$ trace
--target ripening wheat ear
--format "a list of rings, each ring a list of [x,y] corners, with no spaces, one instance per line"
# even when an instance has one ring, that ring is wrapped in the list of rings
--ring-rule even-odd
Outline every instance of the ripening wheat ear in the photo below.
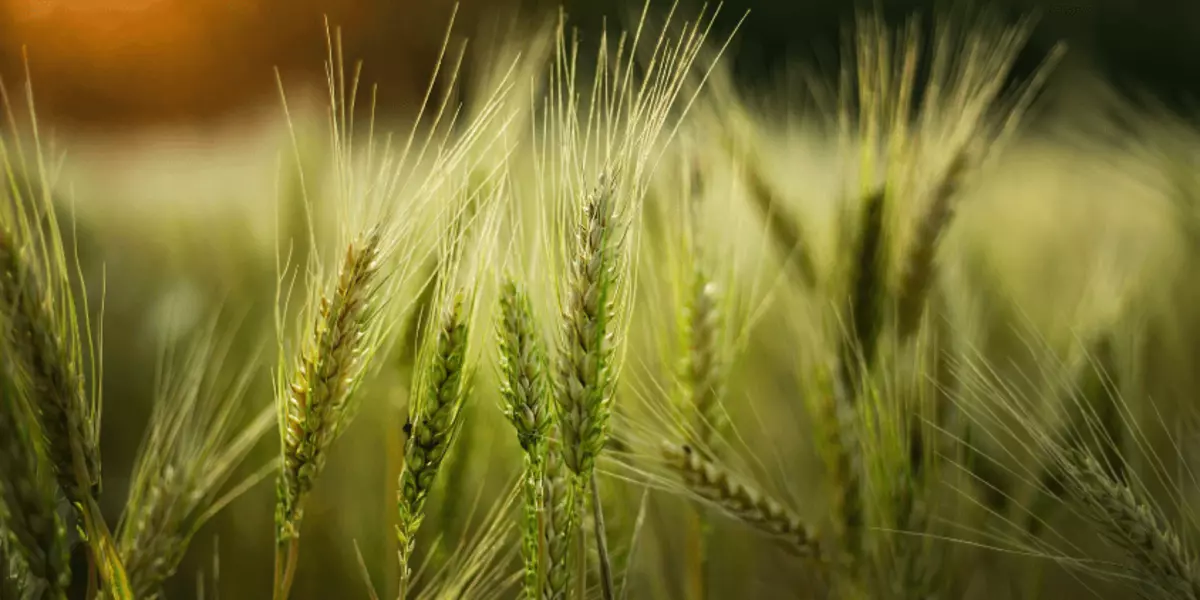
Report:
[[[268,406],[248,424],[243,424],[241,405],[260,363],[252,358],[234,378],[222,373],[229,351],[228,343],[217,343],[210,324],[178,364],[162,364],[158,371],[161,378],[149,428],[135,462],[132,487],[117,533],[117,543],[136,598],[159,597],[161,585],[174,573],[187,550],[194,534],[218,511],[271,472],[262,470],[221,495],[227,479],[274,422],[274,411]]]
[[[11,548],[14,554],[13,560],[20,559],[32,580],[14,581],[13,586],[22,588],[21,593],[32,592],[35,585],[43,586],[44,594],[50,598],[64,598],[70,580],[69,553],[65,527],[56,510],[56,487],[50,475],[48,460],[41,448],[40,431],[17,376],[8,363],[0,363],[0,506],[5,514],[0,520],[0,538],[6,538],[11,533]],[[7,563],[0,563],[0,576],[8,576]],[[9,352],[7,342],[0,338],[0,349]]]
[[[1065,486],[1081,505],[1083,515],[1091,521],[1102,536],[1132,559],[1135,584],[1144,597],[1157,600],[1200,599],[1200,568],[1193,552],[1181,538],[1175,529],[1144,494],[1114,477],[1109,469],[1087,451],[1068,451],[1055,458],[1064,469]]]
[[[1029,464],[1037,461],[1023,461],[1016,466],[1016,475],[1030,482],[1052,472],[1051,481],[1039,481],[1038,493],[1061,500],[1064,507],[1085,520],[1098,535],[1126,556],[1124,564],[1096,563],[1067,555],[1085,551],[1086,547],[1055,548],[1056,544],[1071,542],[1058,534],[1056,542],[1042,540],[1022,529],[1015,547],[1024,551],[1030,540],[1040,555],[1063,560],[1066,566],[1102,576],[1116,576],[1131,586],[1146,600],[1200,598],[1200,569],[1192,542],[1195,530],[1181,489],[1170,489],[1166,506],[1178,506],[1185,515],[1183,523],[1172,522],[1147,486],[1148,482],[1162,483],[1172,487],[1189,485],[1193,481],[1187,473],[1171,474],[1154,450],[1124,399],[1111,387],[1106,393],[1114,406],[1094,406],[1086,385],[1081,390],[1073,379],[1079,375],[1051,358],[1042,359],[1040,384],[1062,394],[1069,416],[1067,429],[1047,417],[1046,393],[1024,394],[1015,383],[1001,377],[984,359],[972,356],[963,365],[971,369],[971,386],[963,386],[964,398],[955,398],[958,407],[994,441],[1013,444],[1020,454],[1044,459],[1050,467]],[[1129,464],[1116,445],[1122,440],[1111,432],[1116,424],[1126,431],[1131,449],[1151,458],[1140,465]],[[1110,376],[1099,371],[1113,366],[1102,354],[1089,368],[1102,378]],[[1027,510],[1033,519],[1045,519],[1036,505]],[[1108,342],[1102,337],[1098,350],[1105,353]],[[1093,375],[1085,372],[1084,384]]]
[[[555,60],[552,66],[546,101],[547,130],[541,138],[544,146],[535,149],[544,194],[552,199],[554,226],[574,220],[574,230],[561,231],[553,255],[558,261],[558,300],[562,320],[556,346],[554,388],[564,466],[573,474],[577,494],[574,511],[582,510],[588,486],[595,486],[595,463],[607,440],[613,389],[620,369],[624,332],[628,325],[633,263],[629,257],[637,246],[638,220],[649,177],[656,166],[663,132],[674,134],[672,119],[687,113],[688,106],[676,109],[681,93],[692,81],[691,71],[716,16],[703,11],[695,21],[682,24],[676,37],[669,16],[650,52],[640,46],[649,6],[647,2],[633,36],[610,47],[607,32],[601,35],[595,75],[585,98],[577,89],[578,40],[568,39],[564,22],[560,19]],[[597,501],[593,507],[603,595],[612,599],[614,590],[603,524],[603,509]],[[577,588],[584,586],[587,557],[581,545]],[[568,515],[563,522],[577,526],[580,520]]]
[[[278,408],[282,440],[282,462],[277,486],[276,533],[277,543],[276,596],[286,597],[294,572],[305,501],[323,467],[329,447],[344,429],[352,415],[351,395],[363,372],[363,358],[374,350],[366,345],[377,314],[374,305],[379,265],[380,241],[379,232],[372,232],[348,246],[338,274],[336,289],[322,299],[311,329],[296,365],[285,379]]]
[[[128,582],[96,500],[101,484],[99,443],[101,403],[99,354],[93,344],[86,289],[79,296],[83,304],[77,305],[73,285],[83,286],[82,278],[75,282],[56,213],[49,167],[45,160],[35,113],[30,115],[34,154],[31,161],[16,136],[11,146],[0,136],[0,166],[3,170],[0,193],[0,315],[11,338],[14,360],[28,381],[27,387],[46,442],[46,452],[63,491],[79,517],[91,552],[90,558],[110,594],[117,598],[129,598]],[[0,81],[0,100],[13,136],[19,133],[6,87]],[[26,80],[26,102],[34,106],[31,84]],[[18,172],[25,176],[25,186],[18,181]],[[85,372],[93,376],[89,389]]]

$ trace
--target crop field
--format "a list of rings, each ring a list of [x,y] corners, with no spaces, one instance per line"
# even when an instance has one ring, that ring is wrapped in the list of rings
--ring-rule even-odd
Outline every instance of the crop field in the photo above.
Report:
[[[29,64],[0,83],[0,600],[66,599],[670,599],[989,600],[1071,598],[1200,600],[1199,517],[1200,383],[1200,132],[1190,114],[1112,79],[1059,44],[1030,43],[1038,20],[964,4],[900,18],[863,8],[845,23],[834,69],[790,68],[771,85],[745,86],[732,67],[755,12],[653,2],[580,27],[565,9],[465,36],[457,7],[446,7],[438,45],[412,107],[391,105],[335,19],[324,21],[322,86],[299,85],[289,69],[276,69],[271,105],[190,145],[167,133],[117,138],[59,129],[38,113],[39,72]]]

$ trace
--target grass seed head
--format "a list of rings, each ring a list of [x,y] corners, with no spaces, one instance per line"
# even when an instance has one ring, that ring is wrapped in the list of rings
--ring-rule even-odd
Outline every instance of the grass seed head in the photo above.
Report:
[[[216,343],[210,326],[179,364],[164,364],[158,372],[162,374],[148,432],[135,461],[132,489],[116,533],[118,548],[136,598],[154,598],[160,593],[159,587],[174,573],[188,549],[193,535],[209,518],[262,477],[265,470],[245,480],[224,495],[220,495],[229,477],[270,427],[274,416],[270,407],[260,412],[250,423],[242,425],[240,408],[259,362],[251,359],[236,378],[226,378],[221,371],[230,348]]]
[[[1081,504],[1083,514],[1093,522],[1103,536],[1133,560],[1137,584],[1145,597],[1153,599],[1200,599],[1200,571],[1192,554],[1173,527],[1149,501],[1131,487],[1115,479],[1107,468],[1087,451],[1069,451],[1058,458],[1065,472],[1066,486]]]
[[[94,422],[93,406],[86,393],[80,365],[67,338],[62,337],[63,319],[73,318],[56,310],[53,297],[37,270],[33,241],[20,241],[14,229],[0,220],[0,311],[11,333],[14,352],[29,380],[28,387],[36,402],[49,454],[64,491],[72,502],[81,502],[99,482],[100,461],[96,435],[89,423]]]

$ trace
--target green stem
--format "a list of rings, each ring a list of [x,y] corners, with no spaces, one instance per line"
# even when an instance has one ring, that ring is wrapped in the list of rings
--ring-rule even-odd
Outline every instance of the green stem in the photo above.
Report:
[[[605,525],[601,499],[598,490],[598,483],[595,471],[592,471],[590,485],[592,492],[592,500],[594,515],[594,527],[601,573],[602,592],[604,600],[614,600],[615,596],[610,558],[607,546]]]

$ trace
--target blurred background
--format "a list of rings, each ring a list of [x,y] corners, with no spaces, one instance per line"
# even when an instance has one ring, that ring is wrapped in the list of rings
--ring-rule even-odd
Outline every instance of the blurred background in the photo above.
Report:
[[[419,97],[452,8],[450,0],[250,0],[234,3],[206,0],[3,0],[0,4],[0,71],[10,79],[19,74],[22,46],[27,46],[43,115],[73,129],[128,132],[163,125],[205,129],[202,124],[277,105],[272,67],[280,68],[288,82],[321,81],[321,59],[324,52],[322,16],[343,28],[347,56],[365,59],[364,81],[377,83],[388,106],[403,106]],[[1038,10],[1041,22],[1027,55],[1037,57],[1054,41],[1066,40],[1080,60],[1084,56],[1118,79],[1147,87],[1160,96],[1183,103],[1200,88],[1200,30],[1200,3],[1183,0],[1007,0],[987,4],[1006,8],[1013,16]],[[745,9],[753,11],[734,47],[738,75],[750,80],[767,79],[794,62],[835,67],[839,31],[857,7],[879,6],[892,17],[951,3],[922,0],[876,0],[873,4],[835,1],[729,0],[724,4],[726,30]],[[466,36],[515,18],[526,18],[555,9],[559,3],[548,0],[463,0],[457,32]],[[574,0],[563,3],[576,25],[591,29],[606,15],[613,17],[641,7],[621,0]],[[699,1],[682,2],[685,11],[698,7]],[[1026,70],[1036,62],[1022,61]]]

